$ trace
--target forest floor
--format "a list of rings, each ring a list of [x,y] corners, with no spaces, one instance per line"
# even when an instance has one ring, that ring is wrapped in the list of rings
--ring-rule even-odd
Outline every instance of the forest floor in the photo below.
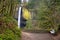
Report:
[[[56,36],[52,36],[51,34],[47,33],[32,33],[26,32],[22,32],[22,40],[60,40],[60,34],[59,34]]]
[[[56,36],[52,36],[53,39],[56,40],[60,40],[60,31],[59,31]]]

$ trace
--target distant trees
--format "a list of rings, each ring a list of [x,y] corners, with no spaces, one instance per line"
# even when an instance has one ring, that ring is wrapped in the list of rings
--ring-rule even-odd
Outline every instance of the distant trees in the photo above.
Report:
[[[60,1],[56,0],[49,0],[46,2],[47,6],[46,4],[47,8],[48,11],[44,11],[48,14],[48,19],[50,20],[52,29],[55,29],[57,31],[59,27],[60,23],[60,18],[59,20],[60,15],[59,12],[60,14],[59,9],[59,5],[58,4]]]
[[[27,8],[32,9],[34,9],[31,11],[35,12],[33,13],[37,15],[35,17],[38,23],[36,23],[37,25],[37,27],[44,29],[49,29],[47,30],[55,29],[57,31],[59,27],[60,23],[60,18],[59,20],[60,14],[59,10],[60,12],[59,8],[60,10],[60,0],[30,0],[32,1],[28,4]]]

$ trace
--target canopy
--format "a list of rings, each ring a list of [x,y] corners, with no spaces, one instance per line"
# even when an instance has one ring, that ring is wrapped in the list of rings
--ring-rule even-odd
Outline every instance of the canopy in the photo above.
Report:
[[[31,19],[31,13],[25,8],[23,8],[22,12],[23,10],[23,17],[28,20],[29,19]]]

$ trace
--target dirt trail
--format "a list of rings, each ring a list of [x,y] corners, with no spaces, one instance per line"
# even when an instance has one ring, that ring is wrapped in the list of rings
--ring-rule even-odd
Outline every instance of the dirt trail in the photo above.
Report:
[[[53,40],[50,35],[49,33],[34,33],[22,32],[22,40]]]

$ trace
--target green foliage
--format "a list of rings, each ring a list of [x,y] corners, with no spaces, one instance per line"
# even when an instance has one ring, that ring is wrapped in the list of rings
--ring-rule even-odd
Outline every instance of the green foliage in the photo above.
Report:
[[[0,34],[0,39],[3,40],[20,40],[21,36],[20,33],[20,29],[19,32],[16,33],[14,29],[14,33],[12,30],[8,29],[7,28],[3,34]],[[16,28],[16,30],[17,30],[17,29]],[[18,34],[19,34],[19,35],[18,36]]]
[[[13,20],[13,17],[1,17],[0,20],[1,18],[0,23],[0,39],[3,40],[21,40],[21,35],[20,28],[19,30],[17,26],[17,22],[14,18]]]
[[[59,15],[60,11],[59,8],[60,10],[60,1],[58,0],[30,0],[32,1],[28,3],[30,4],[27,5],[27,8],[32,9],[29,11],[31,11],[36,15],[35,18],[35,19],[37,22],[33,24],[37,24],[37,28],[44,29],[42,30],[46,29],[51,30],[51,29],[55,29],[57,32],[59,27],[57,26],[60,25],[60,13]],[[35,29],[35,26],[34,27]]]
[[[26,29],[31,29],[32,27],[32,22],[31,21],[33,20],[28,20],[26,24],[27,24],[25,28]]]
[[[18,29],[17,21],[13,18],[13,16],[16,12],[17,10],[16,9],[18,5],[19,1],[18,3],[18,0],[0,0],[0,40],[21,40],[21,33],[20,29]]]
[[[16,12],[17,10],[16,9],[18,5],[19,1],[18,3],[18,0],[1,0],[0,3],[0,16],[13,16]]]

